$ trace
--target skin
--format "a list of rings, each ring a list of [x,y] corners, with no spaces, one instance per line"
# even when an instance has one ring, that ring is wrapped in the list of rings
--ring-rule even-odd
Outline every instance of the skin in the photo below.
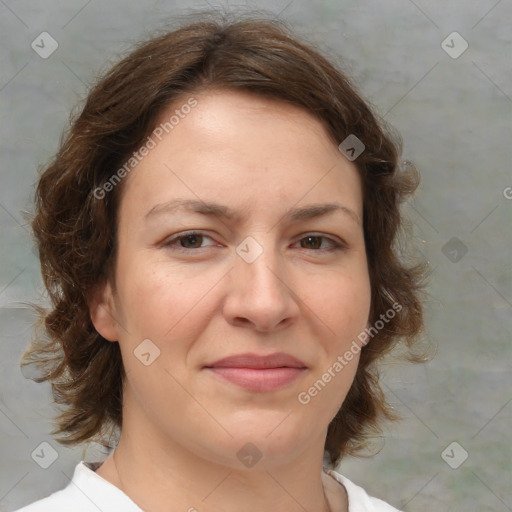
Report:
[[[123,396],[123,426],[118,446],[96,473],[124,491],[140,507],[148,510],[228,512],[272,510],[301,511],[348,510],[345,488],[321,472],[328,424],[337,413],[349,389],[357,368],[358,354],[305,406],[296,398],[322,376],[367,325],[370,306],[370,286],[364,242],[362,187],[356,166],[342,155],[322,124],[306,111],[285,103],[238,91],[211,91],[194,95],[199,104],[173,128],[124,180],[118,219],[118,250],[113,283],[99,287],[90,303],[91,319],[104,339],[119,343],[127,376]],[[218,377],[202,366],[224,357],[245,352],[264,354],[283,351],[301,359],[307,367],[296,380],[274,391],[248,391]],[[177,198],[220,202],[242,215],[238,221],[211,217],[182,210],[144,217],[156,205]],[[320,217],[291,222],[282,217],[290,209],[336,201],[353,212],[336,211]],[[235,251],[248,235],[255,239],[264,252],[250,264]],[[146,367],[133,352],[147,338],[161,351],[159,357]],[[262,456],[252,468],[243,464],[236,454],[249,441]],[[189,230],[200,230],[203,238],[180,238],[169,245],[171,237]],[[170,106],[162,121],[189,98]]]

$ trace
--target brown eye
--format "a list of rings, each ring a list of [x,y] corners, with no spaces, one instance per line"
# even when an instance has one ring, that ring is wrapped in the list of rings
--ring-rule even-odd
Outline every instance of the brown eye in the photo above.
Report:
[[[210,237],[199,232],[188,232],[190,233],[179,234],[172,237],[163,243],[164,247],[172,250],[183,251],[192,251],[195,249],[199,249],[208,247],[208,245],[202,245],[206,238],[212,240]],[[212,242],[209,246],[213,246]]]
[[[303,248],[318,249],[319,249],[322,243],[321,241],[322,237],[318,236],[309,236],[307,237],[306,237],[301,240],[301,244]],[[306,244],[302,244],[305,240]]]
[[[307,249],[311,249],[317,251],[330,251],[344,248],[344,246],[338,242],[328,237],[321,235],[309,235],[300,239],[301,248]],[[330,247],[321,247],[323,242],[323,241],[327,241]]]
[[[201,246],[201,243],[204,237],[200,234],[189,234],[178,238],[179,241],[180,239],[180,246],[186,248],[196,248]],[[194,247],[187,246],[188,243]]]

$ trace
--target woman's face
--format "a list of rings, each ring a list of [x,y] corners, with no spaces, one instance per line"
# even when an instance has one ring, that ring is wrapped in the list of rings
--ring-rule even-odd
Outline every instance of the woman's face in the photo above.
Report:
[[[339,409],[354,378],[359,357],[358,337],[367,325],[370,305],[370,288],[362,223],[362,189],[357,170],[340,152],[318,120],[297,107],[241,92],[211,92],[195,95],[197,106],[180,109],[189,98],[175,104],[160,120],[165,123],[178,108],[180,119],[150,141],[145,155],[126,178],[118,216],[118,251],[115,274],[116,292],[108,286],[91,314],[97,330],[107,339],[119,342],[127,376],[124,391],[125,425],[136,425],[140,442],[183,449],[202,458],[239,469],[256,463],[264,468],[295,460],[306,451],[322,454],[328,425]],[[283,353],[298,360],[293,365],[287,357],[265,362],[257,357]],[[216,361],[240,354],[242,358],[223,364]],[[351,361],[343,355],[351,350]]]

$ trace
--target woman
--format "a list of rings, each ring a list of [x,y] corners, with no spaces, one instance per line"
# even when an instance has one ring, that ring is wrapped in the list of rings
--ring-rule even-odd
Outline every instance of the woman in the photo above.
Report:
[[[401,340],[411,346],[424,324],[419,296],[423,267],[405,267],[394,247],[401,221],[400,202],[417,187],[415,169],[399,166],[400,146],[384,130],[345,76],[315,50],[292,35],[282,23],[245,17],[233,21],[207,17],[144,43],[114,67],[93,88],[55,158],[39,179],[33,228],[38,243],[44,281],[54,308],[42,313],[48,336],[35,340],[23,360],[41,365],[59,403],[65,405],[54,433],[64,445],[100,441],[113,450],[105,461],[78,464],[68,487],[20,511],[250,511],[268,510],[354,512],[396,510],[333,470],[345,454],[356,454],[378,430],[382,419],[392,416],[378,383],[377,361]],[[106,441],[112,433],[119,435],[115,448]]]

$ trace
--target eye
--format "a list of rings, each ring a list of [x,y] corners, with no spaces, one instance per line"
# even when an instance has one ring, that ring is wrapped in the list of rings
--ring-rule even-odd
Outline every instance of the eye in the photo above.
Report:
[[[202,248],[202,241],[206,238],[212,240],[210,237],[199,232],[190,232],[177,235],[165,241],[163,245],[172,249],[185,251]]]
[[[178,234],[166,240],[163,244],[163,246],[172,250],[183,251],[188,252],[207,247],[201,243],[206,239],[214,240],[212,238],[198,231],[189,232]],[[347,248],[344,244],[324,235],[316,234],[308,234],[294,244],[301,243],[301,249],[309,249],[318,252],[324,252],[333,251]],[[325,241],[329,247],[323,246]],[[216,244],[209,244],[210,247]]]
[[[308,235],[299,240],[297,243],[301,243],[301,248],[310,249],[317,251],[331,251],[346,248],[344,244],[338,242],[331,238],[324,235],[316,234],[308,234]],[[326,241],[330,244],[331,248],[321,248],[322,241]]]

